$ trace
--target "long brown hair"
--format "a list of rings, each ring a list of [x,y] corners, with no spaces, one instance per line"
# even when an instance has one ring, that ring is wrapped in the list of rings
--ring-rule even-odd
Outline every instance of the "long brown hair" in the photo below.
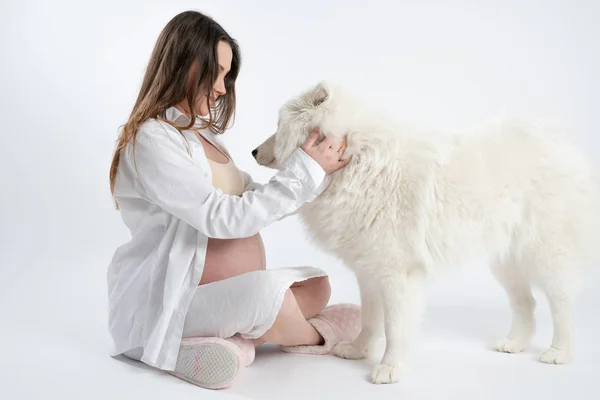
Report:
[[[217,50],[218,42],[225,41],[230,45],[233,54],[231,68],[224,81],[226,94],[218,99],[203,128],[208,128],[218,134],[223,133],[234,119],[236,98],[235,93],[235,84],[239,71],[241,61],[239,47],[234,39],[213,19],[196,11],[187,11],[179,14],[169,21],[158,38],[145,73],[142,85],[133,109],[118,138],[110,169],[110,188],[113,195],[121,151],[131,142],[134,146],[138,128],[148,118],[156,118],[169,123],[180,131],[191,128],[195,122],[195,118],[191,118],[188,126],[179,126],[166,120],[165,111],[185,99],[192,116],[198,115],[193,106],[199,96],[206,96],[208,105],[210,93],[219,73]],[[196,61],[195,76],[190,76],[191,67]]]

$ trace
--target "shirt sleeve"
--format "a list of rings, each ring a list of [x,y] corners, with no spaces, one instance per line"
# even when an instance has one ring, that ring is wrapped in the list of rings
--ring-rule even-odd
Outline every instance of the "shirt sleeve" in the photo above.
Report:
[[[245,191],[242,196],[230,196],[213,187],[208,176],[187,152],[178,133],[171,133],[170,130],[159,132],[149,129],[138,132],[134,150],[135,154],[134,163],[140,184],[147,198],[174,216],[192,226],[207,237],[225,239],[240,238],[252,236],[270,224],[294,212],[303,204],[314,199],[324,188],[328,181],[323,169],[301,149],[296,150],[283,164],[283,168],[266,184],[262,185],[252,182],[248,174],[245,180],[253,183],[250,190]]]
[[[253,178],[247,172],[240,170],[244,178],[244,184],[245,186],[244,191],[253,191],[263,186],[263,185],[253,180]],[[328,175],[326,175],[322,182],[313,192],[307,199],[307,202],[311,202],[323,192],[329,185],[331,181],[331,177]],[[298,209],[288,214],[282,216],[280,219],[287,217],[294,216],[299,214],[299,210]]]
[[[253,191],[262,187],[263,185],[253,180],[253,178],[246,171],[240,170],[244,179],[244,191]],[[331,177],[327,174],[320,184],[313,193],[309,196],[308,201],[313,201],[317,197],[328,187],[331,182]]]

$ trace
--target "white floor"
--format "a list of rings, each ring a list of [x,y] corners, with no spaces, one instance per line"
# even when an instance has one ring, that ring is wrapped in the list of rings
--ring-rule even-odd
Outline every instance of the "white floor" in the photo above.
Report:
[[[26,273],[13,270],[0,286],[0,338],[2,345],[0,360],[0,399],[119,399],[209,398],[288,399],[530,399],[552,398],[599,399],[600,348],[597,344],[600,336],[600,319],[596,311],[598,280],[594,281],[581,297],[577,315],[575,362],[566,366],[543,365],[534,359],[550,340],[551,326],[545,302],[540,298],[538,310],[538,332],[531,350],[519,355],[498,354],[486,349],[487,342],[500,336],[508,328],[509,312],[495,292],[493,296],[460,294],[453,297],[437,294],[430,303],[421,335],[415,345],[412,364],[401,383],[395,385],[375,386],[368,382],[369,371],[381,353],[383,343],[370,360],[348,361],[329,356],[308,356],[285,354],[270,346],[260,348],[255,362],[236,387],[218,392],[204,390],[138,363],[108,356],[108,339],[106,331],[105,269],[98,265],[61,266],[52,263],[34,266]]]

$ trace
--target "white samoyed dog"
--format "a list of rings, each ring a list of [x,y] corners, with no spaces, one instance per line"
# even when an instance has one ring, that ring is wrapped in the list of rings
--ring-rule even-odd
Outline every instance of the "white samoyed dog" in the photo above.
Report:
[[[534,331],[534,301],[531,285],[539,286],[549,301],[554,324],[553,342],[540,356],[541,362],[559,364],[567,362],[572,354],[572,304],[587,266],[593,264],[592,253],[598,244],[600,195],[595,168],[582,154],[564,140],[547,133],[535,125],[516,121],[505,121],[473,134],[445,134],[425,132],[391,121],[359,100],[326,83],[321,83],[281,107],[277,132],[252,152],[259,164],[275,168],[303,143],[314,126],[320,127],[321,134],[347,138],[345,157],[352,156],[351,164],[331,175],[331,184],[318,198],[300,208],[300,215],[318,245],[340,258],[356,275],[360,290],[362,310],[362,331],[354,341],[339,343],[332,352],[341,358],[364,359],[383,325],[386,339],[386,347],[381,363],[374,368],[371,377],[373,383],[392,383],[399,380],[405,364],[410,341],[419,326],[423,308],[424,279],[438,271],[476,260],[488,261],[495,276],[507,294],[512,311],[512,324],[507,336],[493,344],[495,351],[519,353],[529,345]]]

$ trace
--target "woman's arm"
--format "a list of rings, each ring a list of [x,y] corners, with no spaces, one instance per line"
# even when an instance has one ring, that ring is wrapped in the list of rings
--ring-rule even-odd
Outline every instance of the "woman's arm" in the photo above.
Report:
[[[244,184],[245,186],[244,191],[253,191],[263,186],[263,185],[253,180],[251,176],[245,171],[241,170],[241,172],[244,178]],[[331,181],[331,177],[326,175],[320,186],[307,198],[307,202],[311,202],[323,192],[329,185]],[[298,215],[299,211],[298,209],[291,213],[284,215],[279,219],[287,217]]]
[[[135,166],[145,197],[165,210],[195,228],[203,234],[212,238],[240,238],[252,236],[270,224],[295,211],[304,203],[313,199],[325,188],[326,176],[324,169],[300,148],[284,163],[284,167],[265,185],[253,184],[253,190],[245,191],[242,196],[230,196],[214,188],[202,169],[188,154],[179,134],[166,127],[159,130],[155,126],[141,129],[137,136],[135,147]]]

